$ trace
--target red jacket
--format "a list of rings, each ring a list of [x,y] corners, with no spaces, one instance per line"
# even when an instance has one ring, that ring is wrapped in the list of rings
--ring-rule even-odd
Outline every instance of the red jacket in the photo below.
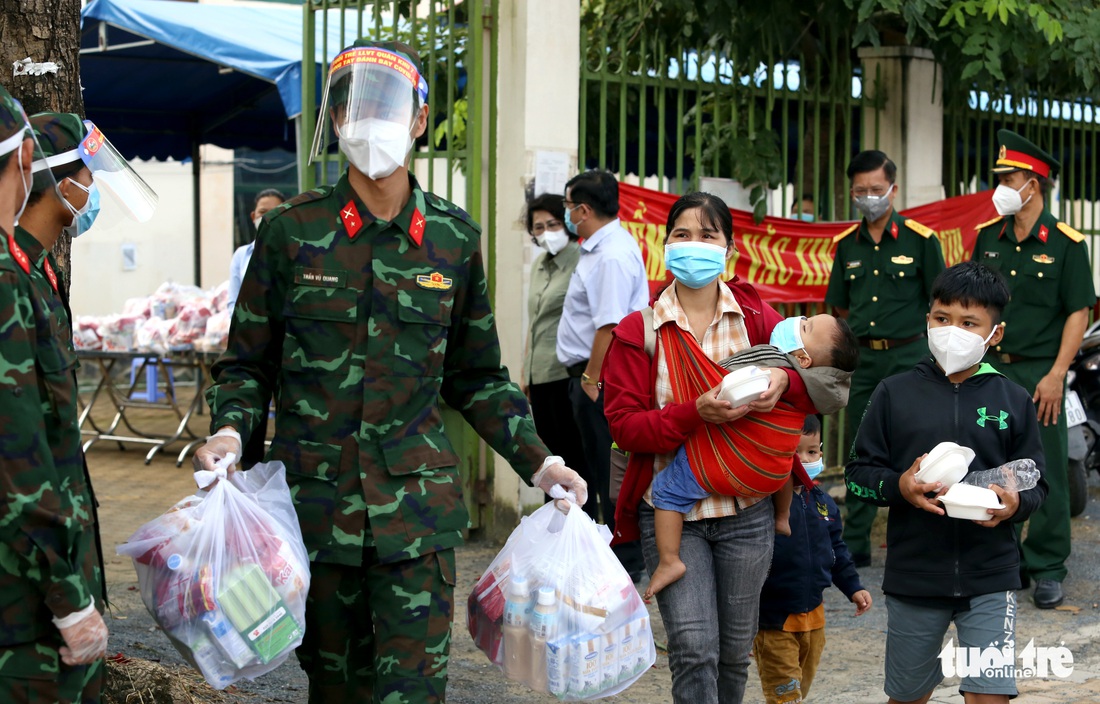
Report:
[[[657,372],[656,357],[650,358],[644,350],[644,332],[642,314],[636,311],[623,319],[615,329],[601,371],[605,410],[612,437],[619,448],[631,454],[616,506],[614,544],[639,539],[638,507],[652,480],[654,455],[676,451],[695,430],[704,424],[694,401],[683,403],[672,402],[660,409],[655,409],[654,391]],[[773,327],[783,319],[770,305],[763,302],[753,287],[736,279],[727,283],[742,309],[750,345],[768,344]],[[787,370],[790,382],[789,388],[783,398],[808,414],[816,412],[806,392],[805,386],[796,370]],[[796,454],[792,460],[792,470],[802,483],[812,486]]]

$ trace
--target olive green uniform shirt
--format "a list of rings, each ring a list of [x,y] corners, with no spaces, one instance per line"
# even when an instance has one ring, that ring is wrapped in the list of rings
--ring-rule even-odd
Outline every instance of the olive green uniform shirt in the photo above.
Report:
[[[866,219],[836,238],[838,242],[825,301],[828,305],[849,310],[848,322],[856,336],[878,339],[903,339],[922,333],[927,329],[926,317],[932,283],[945,266],[940,243],[932,230],[912,220],[904,219],[895,210],[886,225],[881,242],[876,245],[868,231]]]
[[[569,378],[566,368],[557,358],[556,349],[557,333],[571,276],[580,258],[581,249],[577,241],[571,241],[554,256],[543,250],[532,265],[528,306],[530,325],[527,342],[524,368],[528,384],[542,384]]]
[[[1082,235],[1044,211],[1023,241],[1017,241],[1013,228],[1014,216],[998,218],[980,229],[972,258],[1000,271],[1008,282],[1011,292],[1011,299],[1002,316],[1005,326],[1003,340],[994,351],[1034,358],[1053,358],[1057,356],[1066,319],[1073,312],[1093,305],[1096,301],[1088,251]]]

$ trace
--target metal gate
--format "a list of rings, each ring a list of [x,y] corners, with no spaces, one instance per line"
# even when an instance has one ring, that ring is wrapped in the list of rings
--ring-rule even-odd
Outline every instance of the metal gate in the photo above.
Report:
[[[494,290],[494,267],[491,261],[495,228],[494,201],[491,184],[495,173],[495,151],[487,147],[495,141],[495,125],[497,44],[494,21],[499,0],[308,0],[303,6],[303,112],[299,122],[298,147],[299,171],[304,188],[334,182],[347,166],[342,154],[335,151],[311,166],[308,162],[309,145],[315,128],[320,96],[329,63],[339,52],[359,38],[403,41],[418,51],[429,88],[429,116],[427,133],[417,141],[410,167],[424,188],[464,207],[483,227],[483,243],[491,297]],[[444,409],[446,432],[460,458],[464,493],[473,528],[480,526],[491,483],[492,456],[456,410]],[[339,42],[331,41],[335,27]]]

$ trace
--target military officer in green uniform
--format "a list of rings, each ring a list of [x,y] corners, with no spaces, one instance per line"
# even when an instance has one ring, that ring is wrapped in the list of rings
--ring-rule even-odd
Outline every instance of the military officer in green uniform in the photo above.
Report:
[[[82,451],[77,402],[76,363],[64,281],[49,250],[65,227],[72,226],[87,208],[92,175],[75,153],[84,135],[84,124],[73,114],[62,125],[51,116],[36,116],[32,129],[18,104],[0,87],[0,263],[0,522],[0,701],[92,704],[100,701],[108,633],[101,614],[105,601],[94,497]],[[32,138],[37,133],[45,150]]]
[[[1062,582],[1067,574],[1066,561],[1072,550],[1068,483],[1067,428],[1063,411],[1065,375],[1082,341],[1087,326],[1089,309],[1096,301],[1089,258],[1084,236],[1045,210],[1045,199],[1061,164],[1030,141],[1008,130],[999,130],[999,156],[993,169],[999,182],[992,198],[1000,216],[980,227],[973,258],[1003,272],[1013,295],[1004,313],[1004,335],[1001,344],[990,350],[985,360],[1033,394],[1037,410],[1046,462],[1047,500],[1029,519],[1026,539],[1022,544],[1022,577],[1025,589],[1033,578],[1036,583],[1033,599],[1038,608],[1054,608],[1064,600]]]
[[[852,379],[847,414],[846,440],[850,449],[859,424],[874,388],[883,378],[909,369],[929,354],[926,342],[926,319],[932,282],[945,267],[940,242],[931,229],[913,220],[901,217],[892,207],[897,194],[896,166],[882,151],[872,150],[857,153],[847,168],[853,202],[864,218],[834,238],[836,250],[825,301],[845,317],[861,343],[860,363]],[[849,485],[843,537],[857,566],[869,566],[871,559],[870,533],[878,508],[855,498]]]
[[[547,490],[555,483],[572,490],[582,505],[588,490],[578,475],[549,453],[536,434],[527,402],[501,365],[498,338],[488,295],[478,225],[458,207],[422,189],[407,168],[414,140],[427,130],[427,88],[416,52],[402,43],[360,41],[337,56],[331,67],[314,149],[327,150],[326,123],[331,122],[350,167],[335,185],[302,194],[266,214],[234,314],[227,353],[214,366],[215,383],[208,394],[215,434],[196,455],[196,466],[206,468],[231,453],[239,456],[241,444],[258,426],[269,394],[275,394],[276,432],[266,459],[284,462],[312,565],[305,638],[296,654],[309,677],[310,703],[373,702],[420,704],[444,701],[454,600],[455,554],[468,524],[456,454],[444,434],[439,398],[458,411],[522,477]]]

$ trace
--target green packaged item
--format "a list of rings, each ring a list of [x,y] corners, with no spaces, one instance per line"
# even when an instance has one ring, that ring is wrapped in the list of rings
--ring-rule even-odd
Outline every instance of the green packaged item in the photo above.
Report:
[[[218,594],[218,602],[224,614],[264,663],[270,662],[293,644],[302,634],[302,628],[294,618],[260,567],[254,564],[246,564],[235,569],[227,575]]]

